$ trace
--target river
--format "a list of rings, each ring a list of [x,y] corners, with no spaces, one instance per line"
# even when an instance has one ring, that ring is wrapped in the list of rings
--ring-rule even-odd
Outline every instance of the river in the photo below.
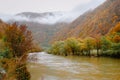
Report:
[[[48,54],[44,52],[39,52],[41,53],[36,53],[30,54],[30,56],[28,57],[32,58],[32,61],[28,61],[31,62],[27,64],[29,72],[30,70],[31,76],[31,80],[120,80],[120,59],[105,58],[101,58],[91,57],[93,58],[86,57],[70,56],[65,57],[61,56],[51,55],[53,54]]]

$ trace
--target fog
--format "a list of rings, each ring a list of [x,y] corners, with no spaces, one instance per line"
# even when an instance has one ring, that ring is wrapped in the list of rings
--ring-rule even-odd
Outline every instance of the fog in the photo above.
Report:
[[[42,16],[36,18],[36,17],[31,19],[28,17],[27,16],[13,15],[0,14],[0,18],[4,21],[6,22],[11,20],[14,21],[28,21],[41,23],[48,24],[54,24],[58,22],[64,22],[68,23],[73,21],[74,20],[82,14],[89,10],[92,10],[104,2],[106,0],[92,0],[86,3],[80,4],[78,5],[70,11],[64,12],[50,12],[54,15],[47,15],[42,17]]]

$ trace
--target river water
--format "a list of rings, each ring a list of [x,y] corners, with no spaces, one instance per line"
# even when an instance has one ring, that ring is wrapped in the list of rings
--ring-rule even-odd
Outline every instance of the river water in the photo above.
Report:
[[[53,54],[48,54],[44,52],[39,52],[41,53],[34,53],[30,54],[29,58],[33,59],[30,61],[29,62],[31,63],[28,63],[28,70],[30,71],[31,75],[31,80],[120,80],[120,59],[104,58],[99,58],[91,57],[93,58],[86,57],[70,56],[65,57],[61,56],[51,55]]]

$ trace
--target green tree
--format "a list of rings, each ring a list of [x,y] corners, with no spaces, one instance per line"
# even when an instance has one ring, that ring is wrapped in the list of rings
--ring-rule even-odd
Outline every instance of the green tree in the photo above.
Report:
[[[101,40],[102,46],[103,47],[101,47],[103,51],[105,51],[110,50],[111,46],[111,41],[109,40],[104,36],[104,38],[103,36]]]
[[[91,55],[91,51],[93,48],[93,38],[89,38],[91,37],[87,38],[84,40],[85,48],[86,46],[87,55],[90,56]]]
[[[78,40],[74,38],[67,38],[69,39],[65,40],[65,48],[67,52],[68,50],[68,54],[75,55],[79,55],[80,49],[80,44]]]

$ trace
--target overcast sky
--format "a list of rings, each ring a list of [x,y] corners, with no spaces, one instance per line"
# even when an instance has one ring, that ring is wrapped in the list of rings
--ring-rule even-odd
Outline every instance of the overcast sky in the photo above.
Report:
[[[39,12],[37,13],[46,12],[61,11],[70,11],[76,7],[76,6],[85,4],[95,1],[106,1],[104,0],[0,0],[0,13],[9,14],[14,14],[22,12]]]

